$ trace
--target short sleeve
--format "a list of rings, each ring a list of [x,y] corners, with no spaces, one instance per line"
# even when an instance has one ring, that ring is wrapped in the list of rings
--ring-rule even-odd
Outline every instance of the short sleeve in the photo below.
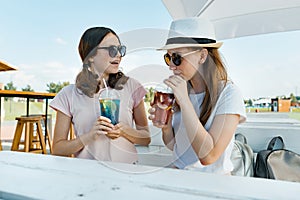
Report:
[[[132,78],[129,79],[131,79],[131,83],[129,84],[131,84],[132,92],[133,106],[134,108],[138,106],[143,99],[145,95],[147,92],[145,88],[136,80]]]
[[[246,115],[244,102],[242,94],[240,90],[236,85],[232,83],[228,83],[220,95],[219,99],[218,99],[216,111],[216,115],[225,114],[238,114],[240,117],[239,123],[243,123],[246,119]]]
[[[72,91],[73,85],[69,85],[69,86],[64,87],[55,97],[51,102],[49,105],[52,108],[57,111],[59,111],[65,114],[70,117],[72,117],[72,115],[70,109],[70,102]]]

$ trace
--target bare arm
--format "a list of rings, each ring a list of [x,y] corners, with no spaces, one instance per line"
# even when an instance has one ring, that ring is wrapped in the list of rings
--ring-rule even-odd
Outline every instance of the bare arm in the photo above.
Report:
[[[65,156],[69,156],[81,150],[84,146],[92,141],[100,134],[106,134],[107,132],[108,131],[112,129],[113,125],[110,124],[107,118],[100,117],[95,123],[91,130],[86,134],[82,134],[81,136],[71,140],[68,140],[68,136],[71,122],[71,118],[68,116],[59,111],[57,111],[56,122],[54,131],[53,144],[53,154],[56,155]]]
[[[55,155],[68,156],[81,150],[84,146],[80,139],[78,138],[75,139],[70,141],[68,139],[69,129],[70,131],[71,118],[59,111],[57,111],[55,129],[54,128],[53,147],[53,154]]]
[[[175,140],[172,124],[172,117],[170,117],[167,125],[162,127],[162,138],[164,143],[167,147],[168,149],[173,150],[174,144],[175,144]]]
[[[113,133],[116,137],[121,136],[125,138],[134,144],[144,145],[148,145],[149,144],[151,140],[149,130],[148,123],[145,110],[144,103],[145,102],[141,101],[138,106],[133,109],[133,117],[135,122],[136,128],[136,129],[129,126],[121,123],[116,125],[116,129],[108,133],[108,137],[109,136]]]
[[[223,153],[228,145],[234,134],[236,129],[239,122],[239,115],[227,114],[221,115],[217,115],[213,121],[211,128],[207,132],[205,129],[199,120],[199,119],[195,112],[191,112],[191,107],[192,105],[188,103],[181,107],[183,121],[185,125],[188,137],[194,150],[197,154],[199,159],[202,164],[206,165],[214,163]]]

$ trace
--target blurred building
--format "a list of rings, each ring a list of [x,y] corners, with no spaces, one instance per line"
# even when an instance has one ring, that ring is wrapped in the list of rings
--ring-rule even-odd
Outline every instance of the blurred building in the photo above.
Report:
[[[291,99],[284,99],[275,98],[271,99],[271,111],[276,112],[290,112],[291,103]]]
[[[252,103],[254,107],[270,107],[272,102],[271,103],[271,98],[260,98],[252,101],[254,102]]]

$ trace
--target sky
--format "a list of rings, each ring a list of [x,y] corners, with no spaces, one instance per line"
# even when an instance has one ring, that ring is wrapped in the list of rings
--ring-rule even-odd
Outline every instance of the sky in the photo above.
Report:
[[[154,82],[160,82],[171,73],[165,65],[163,59],[163,53],[155,49],[163,45],[167,36],[167,31],[172,19],[161,0],[117,0],[111,1],[105,0],[91,0],[87,1],[77,0],[29,0],[25,1],[17,0],[0,0],[0,60],[5,62],[17,68],[17,71],[5,72],[0,72],[0,82],[6,84],[12,81],[19,91],[29,85],[36,91],[46,92],[48,83],[67,82],[74,83],[76,76],[81,71],[82,65],[77,48],[81,36],[86,29],[95,26],[104,26],[109,27],[116,31],[124,44],[129,48],[127,54],[123,59],[120,66],[125,73],[141,81],[145,86],[150,85]],[[299,54],[300,38],[300,31],[286,32],[224,40],[220,52],[224,58],[230,78],[240,87],[245,99],[265,97],[273,97],[292,94],[300,95],[300,58]]]

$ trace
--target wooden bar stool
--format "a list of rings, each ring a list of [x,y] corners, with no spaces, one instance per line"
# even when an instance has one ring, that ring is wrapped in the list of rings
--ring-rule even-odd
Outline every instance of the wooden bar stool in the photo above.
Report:
[[[42,115],[34,114],[35,115],[30,115],[30,117],[42,117],[41,123],[42,121],[42,127],[44,127],[45,134],[46,138],[45,142],[48,141],[49,148],[50,152],[51,155],[52,153],[52,141],[51,137],[52,138],[49,132],[48,125],[50,124],[48,124],[46,128],[46,126],[47,122],[46,124],[47,117],[46,119],[46,115]],[[36,144],[39,145],[39,143]],[[37,139],[39,138],[34,138]]]
[[[27,117],[15,117],[18,122],[16,128],[12,145],[11,150],[14,151],[19,151],[30,152],[47,154],[46,146],[45,141],[43,134],[41,122],[44,118],[41,116],[31,116]],[[24,125],[25,129],[24,142],[21,141],[21,137],[23,132]],[[45,129],[46,131],[46,137],[48,137],[49,146],[51,146],[50,139],[47,129]],[[24,149],[20,149],[20,144],[24,144]],[[36,125],[36,131],[34,131],[34,125]]]

